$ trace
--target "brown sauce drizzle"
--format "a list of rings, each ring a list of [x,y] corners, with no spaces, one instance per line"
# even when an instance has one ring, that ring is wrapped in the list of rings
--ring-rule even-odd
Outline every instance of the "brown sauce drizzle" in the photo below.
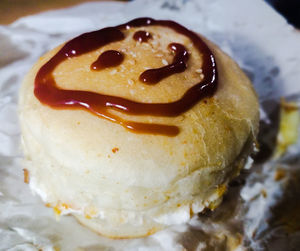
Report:
[[[98,58],[96,61],[91,64],[91,70],[100,70],[102,69],[120,65],[123,62],[124,58],[123,54],[121,52],[113,50],[110,50],[103,52]]]
[[[172,125],[156,124],[127,121],[109,112],[109,109],[114,109],[127,114],[175,117],[187,111],[202,99],[213,95],[217,87],[217,70],[214,56],[208,47],[197,34],[172,21],[160,20],[156,20],[149,18],[139,18],[119,26],[106,28],[96,31],[83,34],[69,41],[46,63],[41,67],[36,75],[34,93],[41,103],[48,105],[53,108],[62,109],[71,108],[80,109],[84,109],[100,117],[120,125],[136,133],[146,133],[171,136],[176,136],[179,132],[179,127]],[[203,57],[203,63],[202,67],[204,78],[198,83],[185,92],[179,100],[168,103],[142,103],[119,97],[106,95],[89,91],[73,90],[65,90],[58,87],[52,74],[56,66],[68,58],[75,57],[95,50],[110,43],[120,41],[124,39],[124,35],[121,30],[136,27],[148,26],[150,25],[156,25],[168,27],[179,33],[188,37]],[[176,55],[180,50],[176,51],[175,46],[172,50],[174,49],[175,54],[173,63],[179,60]]]
[[[163,67],[155,69],[150,69],[145,71],[140,75],[139,80],[147,84],[155,84],[162,80],[162,79],[167,77],[173,74],[178,73],[184,72],[187,67],[187,63],[189,56],[187,51],[184,46],[178,43],[172,43],[168,46],[175,54],[173,61],[173,63]]]
[[[151,40],[152,36],[149,32],[143,31],[138,31],[134,33],[133,38],[135,40],[142,43],[143,42],[147,42],[150,38]]]

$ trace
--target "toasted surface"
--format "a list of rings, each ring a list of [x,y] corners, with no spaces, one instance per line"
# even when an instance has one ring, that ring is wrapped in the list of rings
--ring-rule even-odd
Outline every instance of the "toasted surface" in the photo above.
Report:
[[[98,117],[84,110],[77,109],[55,109],[41,103],[34,95],[34,80],[37,72],[61,47],[55,49],[43,56],[26,76],[20,92],[20,117],[22,129],[23,148],[27,159],[25,164],[30,174],[30,185],[49,203],[54,207],[64,204],[83,221],[99,232],[112,237],[131,237],[147,235],[169,225],[187,221],[195,213],[219,203],[219,199],[226,189],[226,185],[231,178],[238,173],[251,149],[251,143],[256,134],[258,126],[258,103],[256,95],[249,80],[236,64],[216,46],[206,41],[215,56],[219,73],[218,89],[212,97],[203,99],[185,113],[175,117],[162,117],[127,115],[114,111],[119,116],[133,121],[177,125],[181,132],[175,137],[132,132],[119,125]],[[146,43],[140,43],[132,40],[132,33],[143,28],[126,30],[124,41],[115,42],[89,53],[64,61],[55,68],[53,75],[59,88],[74,90],[84,90],[121,97],[145,103],[160,103],[178,100],[188,89],[201,80],[202,57],[188,38],[165,27],[151,26],[144,28],[154,37]],[[139,81],[139,75],[148,68],[162,67],[166,62],[170,63],[173,56],[166,46],[173,42],[181,43],[189,50],[190,57],[186,71],[171,76],[162,80],[157,85],[145,85]],[[91,71],[90,66],[103,51],[114,50],[122,51],[125,56],[121,65],[99,71]],[[116,230],[110,226],[119,226]]]

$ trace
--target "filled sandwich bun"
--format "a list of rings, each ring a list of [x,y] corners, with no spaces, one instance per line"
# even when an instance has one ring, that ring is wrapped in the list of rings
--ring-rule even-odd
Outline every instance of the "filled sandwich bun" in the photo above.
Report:
[[[32,190],[41,196],[45,204],[54,208],[58,214],[72,214],[84,225],[105,236],[113,238],[130,238],[146,236],[172,225],[188,222],[192,216],[207,208],[212,210],[218,206],[230,180],[239,174],[253,149],[253,144],[258,128],[259,114],[257,96],[250,81],[234,61],[215,45],[201,36],[172,21],[156,20],[149,18],[140,18],[121,25],[83,34],[43,55],[25,77],[20,93],[20,118],[27,180]]]

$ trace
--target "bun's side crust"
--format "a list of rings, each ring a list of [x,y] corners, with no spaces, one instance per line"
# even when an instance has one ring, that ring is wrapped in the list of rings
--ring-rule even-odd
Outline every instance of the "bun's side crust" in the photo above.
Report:
[[[26,159],[25,167],[30,172],[30,185],[35,190],[53,207],[58,207],[64,213],[65,204],[81,222],[104,235],[116,238],[146,236],[167,226],[188,221],[193,214],[201,211],[207,207],[214,209],[220,201],[229,181],[238,174],[252,149],[252,144],[257,132],[259,118],[257,97],[249,80],[235,62],[209,41],[206,41],[215,56],[219,73],[218,89],[213,97],[204,99],[183,114],[174,118],[143,116],[121,115],[137,121],[150,122],[154,119],[159,123],[179,125],[181,131],[175,138],[158,135],[132,133],[118,125],[97,117],[83,110],[65,109],[54,109],[41,103],[33,94],[34,80],[37,72],[60,48],[56,48],[41,58],[24,79],[20,94],[20,116],[22,131],[22,142]],[[77,89],[82,88],[151,102],[176,100],[200,75],[195,74],[197,60],[202,60],[185,37],[175,34],[169,30],[166,36],[161,35],[160,40],[161,44],[157,50],[167,58],[171,55],[163,49],[170,40],[183,43],[191,51],[190,72],[172,75],[154,87],[144,86],[135,79],[137,75],[147,63],[153,67],[161,61],[150,55],[152,49],[141,43],[140,47],[126,40],[125,45],[120,42],[112,45],[113,49],[128,48],[124,64],[126,71],[122,76],[121,67],[117,69],[117,74],[112,70],[90,75],[89,63],[100,52],[96,51],[62,63],[55,69],[54,74],[61,88]],[[166,34],[165,28],[149,27],[149,31],[155,34]],[[144,59],[143,63],[136,63],[132,72],[130,70],[130,60],[139,60]],[[94,81],[96,77],[104,79],[101,85]],[[130,56],[130,50],[135,51],[136,57]],[[109,45],[101,50],[112,49]],[[134,85],[129,81],[133,79]],[[170,88],[174,82],[175,87]],[[113,83],[118,83],[114,88]]]

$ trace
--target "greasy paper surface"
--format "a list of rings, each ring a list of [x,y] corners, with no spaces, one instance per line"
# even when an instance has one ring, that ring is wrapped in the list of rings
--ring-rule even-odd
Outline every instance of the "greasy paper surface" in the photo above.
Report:
[[[300,32],[287,25],[286,21],[265,3],[259,0],[226,0],[185,0],[163,1],[139,0],[128,3],[114,2],[88,3],[73,8],[53,11],[21,19],[9,26],[0,26],[0,210],[0,250],[163,250],[225,250],[239,245],[238,250],[250,249],[259,250],[296,250],[300,245],[299,193],[300,189],[300,162],[299,158],[300,146],[299,141],[286,148],[287,152],[276,159],[269,158],[277,140],[276,135],[280,127],[278,120],[280,97],[287,97],[287,101],[294,101],[296,107],[300,100]],[[33,64],[42,54],[63,42],[81,33],[128,21],[132,18],[146,16],[163,19],[172,19],[204,35],[218,45],[235,59],[252,80],[259,95],[262,106],[261,148],[265,154],[260,154],[260,164],[255,164],[251,170],[245,170],[240,178],[233,182],[221,206],[214,213],[209,212],[193,218],[190,224],[175,226],[146,238],[130,240],[111,240],[100,236],[81,226],[70,216],[64,216],[57,221],[51,209],[45,207],[40,199],[31,193],[28,186],[23,183],[23,174],[21,162],[22,154],[19,147],[20,133],[17,115],[18,90],[23,77]],[[293,116],[300,116],[296,109]]]

